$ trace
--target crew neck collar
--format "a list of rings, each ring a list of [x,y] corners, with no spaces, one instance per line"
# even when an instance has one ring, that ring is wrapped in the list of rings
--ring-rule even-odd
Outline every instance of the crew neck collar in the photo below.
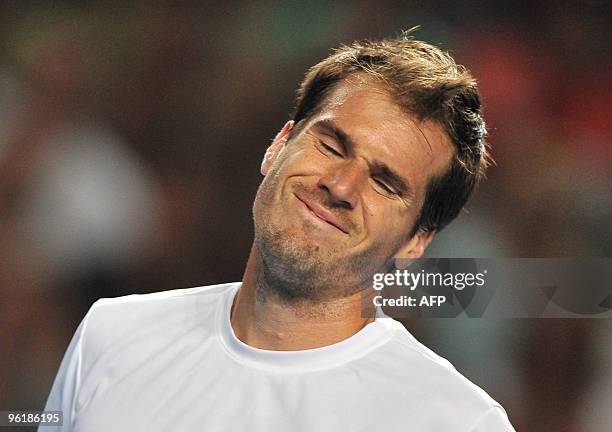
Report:
[[[231,309],[235,296],[243,283],[239,282],[231,285],[230,289],[223,293],[221,304],[217,311],[217,324],[221,341],[226,351],[233,359],[242,364],[260,369],[271,370],[279,372],[303,372],[336,367],[361,357],[372,351],[387,342],[391,335],[391,328],[386,322],[386,316],[378,310],[375,320],[350,337],[334,344],[318,348],[293,351],[278,351],[255,348],[243,342],[237,338],[231,325]]]

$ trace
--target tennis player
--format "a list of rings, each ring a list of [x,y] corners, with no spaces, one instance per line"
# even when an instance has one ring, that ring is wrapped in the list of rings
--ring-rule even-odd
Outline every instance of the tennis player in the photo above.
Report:
[[[514,431],[503,408],[485,392],[457,372],[450,363],[419,343],[401,324],[380,312],[370,318],[362,309],[361,294],[372,286],[372,275],[392,269],[397,258],[419,258],[435,234],[452,221],[461,210],[487,167],[486,132],[477,85],[471,74],[440,49],[407,36],[389,40],[358,42],[340,48],[309,70],[299,88],[295,113],[279,132],[265,154],[261,168],[263,178],[253,205],[255,237],[242,282],[96,301],[82,322],[67,349],[45,409],[63,411],[64,426],[39,430],[92,431],[358,431],[471,432]]]

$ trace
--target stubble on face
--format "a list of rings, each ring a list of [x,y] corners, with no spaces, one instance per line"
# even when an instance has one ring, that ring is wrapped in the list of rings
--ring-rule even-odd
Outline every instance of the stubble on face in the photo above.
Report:
[[[292,192],[297,192],[311,200],[317,202],[335,214],[349,230],[349,236],[359,235],[359,228],[349,215],[349,210],[330,201],[320,189],[310,188],[299,182],[293,182],[283,195],[278,173],[272,171],[260,185],[254,205],[255,245],[259,253],[261,268],[258,284],[258,295],[260,300],[264,300],[270,295],[281,301],[288,303],[296,303],[305,301],[318,302],[346,297],[371,287],[371,275],[385,265],[381,255],[383,247],[377,244],[371,245],[368,249],[353,253],[347,250],[346,240],[340,238],[336,244],[328,242],[321,244],[308,235],[308,229],[318,229],[302,220],[291,221],[284,217],[275,217],[274,212],[283,212],[283,208],[293,196]]]
[[[332,119],[355,138],[354,148],[368,161],[377,159],[393,165],[396,172],[421,173],[405,180],[423,197],[427,179],[441,172],[452,158],[453,148],[443,130],[438,125],[421,123],[395,105],[385,88],[358,74],[337,85],[319,114],[306,122],[300,130],[296,127],[292,132],[292,136],[276,156],[259,189],[254,203],[255,243],[261,270],[261,296],[273,295],[284,301],[321,300],[346,297],[371,287],[373,273],[392,271],[394,258],[409,244],[409,228],[405,222],[415,221],[418,216],[416,209],[422,205],[418,196],[412,196],[408,203],[402,202],[400,206],[388,201],[377,201],[377,191],[360,185],[358,204],[354,209],[338,205],[338,194],[318,185],[322,175],[327,175],[334,167],[327,165],[309,165],[309,141],[315,148],[317,132],[309,129],[322,119]],[[295,191],[323,207],[335,216],[347,235],[334,235],[333,230],[326,234],[319,222],[296,213]]]

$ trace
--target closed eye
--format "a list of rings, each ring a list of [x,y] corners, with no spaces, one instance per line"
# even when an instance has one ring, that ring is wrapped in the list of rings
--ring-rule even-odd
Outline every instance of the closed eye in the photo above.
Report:
[[[399,194],[398,193],[398,191],[394,188],[383,181],[377,178],[373,178],[373,181],[381,188],[387,193],[395,195]]]
[[[322,141],[320,141],[321,146],[328,152],[336,156],[343,157],[344,155],[338,150],[332,146]]]

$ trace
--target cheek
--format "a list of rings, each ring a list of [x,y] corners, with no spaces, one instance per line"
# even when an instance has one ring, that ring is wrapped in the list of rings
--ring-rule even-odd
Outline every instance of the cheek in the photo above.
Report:
[[[258,190],[256,198],[256,202],[266,207],[270,207],[279,199],[283,192],[287,179],[297,175],[312,174],[317,164],[312,163],[311,155],[303,149],[299,149],[295,148],[291,149],[287,148],[284,152],[280,153],[268,173],[263,179]]]
[[[412,208],[407,208],[403,203],[394,203],[394,205],[387,204],[377,214],[371,215],[372,229],[381,240],[387,242],[395,242],[397,238],[404,238],[411,230],[416,219],[417,214],[416,210]]]
[[[288,148],[280,155],[275,164],[273,171],[278,176],[289,176],[300,173],[303,171],[311,171],[321,164],[315,153],[316,152],[308,151],[308,148],[300,147],[296,147],[292,148]]]

